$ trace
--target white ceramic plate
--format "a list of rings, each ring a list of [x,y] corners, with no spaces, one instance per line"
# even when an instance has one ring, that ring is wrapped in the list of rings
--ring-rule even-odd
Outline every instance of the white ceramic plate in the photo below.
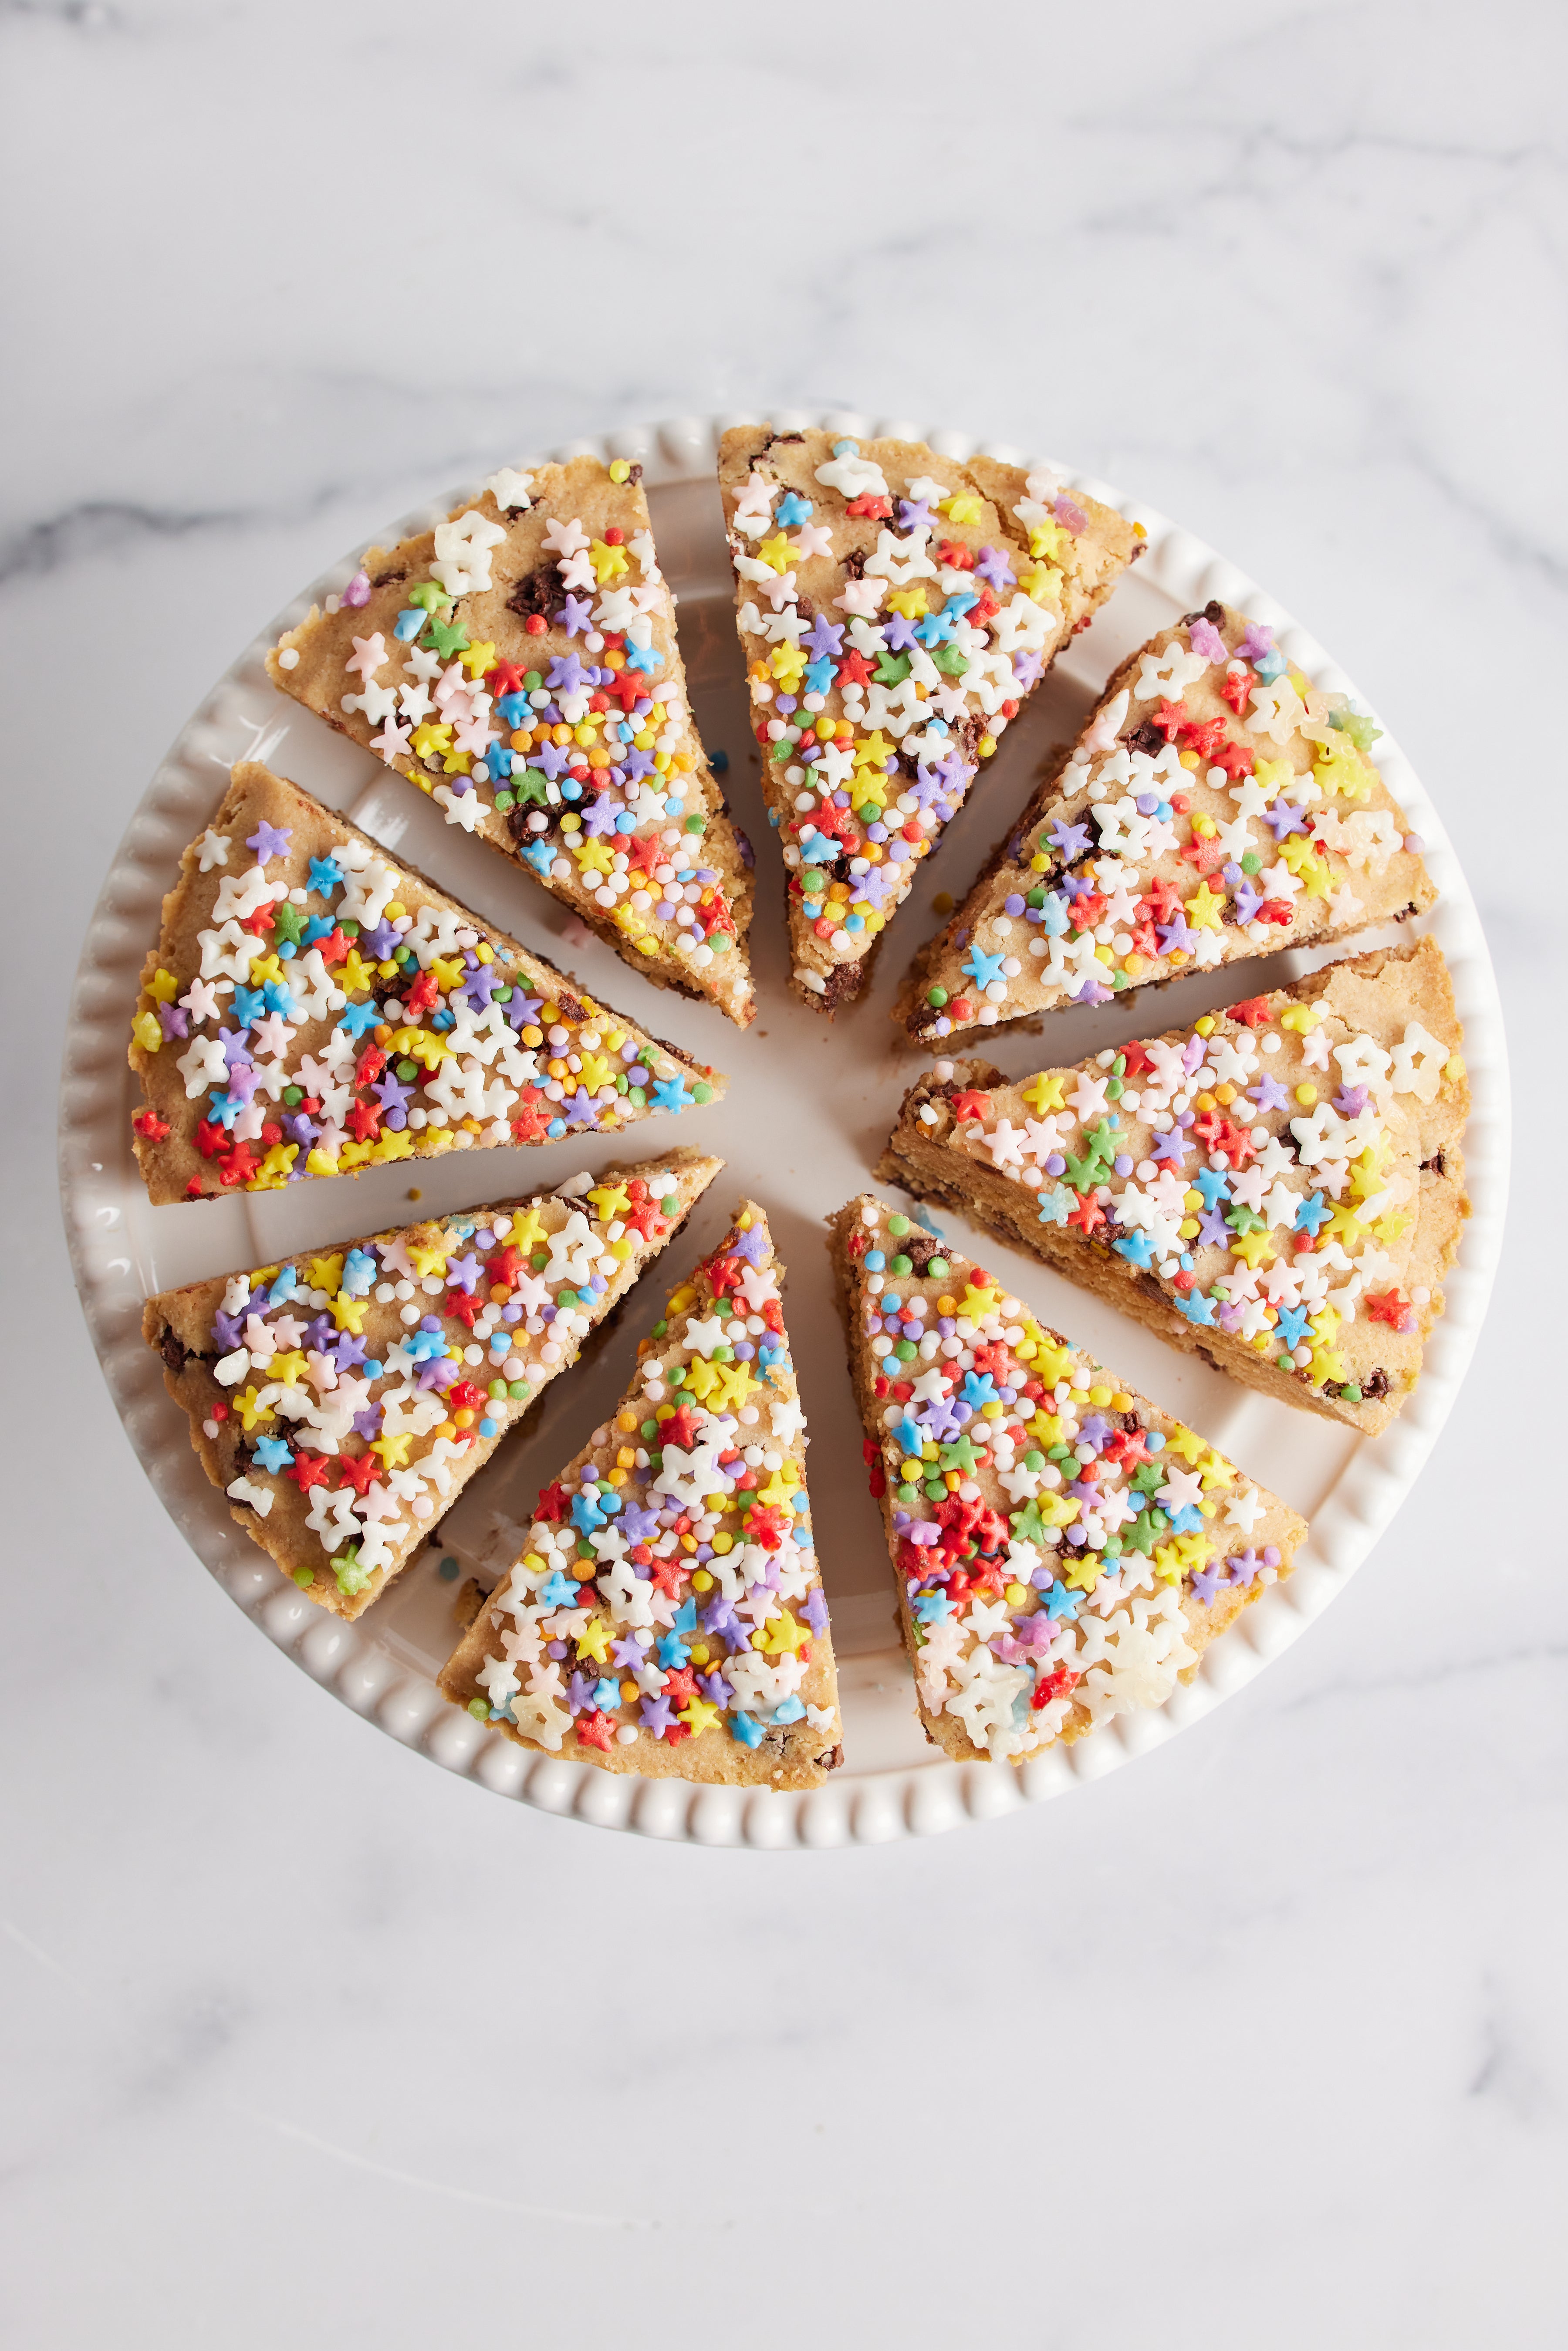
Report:
[[[1500,1005],[1477,912],[1459,866],[1418,779],[1386,733],[1374,756],[1417,832],[1442,894],[1429,923],[1451,966],[1476,1104],[1466,1148],[1474,1211],[1417,1393],[1391,1431],[1374,1441],[1242,1389],[1020,1256],[1008,1279],[1035,1309],[1215,1441],[1312,1521],[1294,1573],[1252,1605],[1163,1709],[1122,1718],[1087,1740],[1011,1765],[953,1765],[925,1741],[894,1619],[894,1593],[877,1510],[869,1497],[821,1220],[864,1185],[919,1060],[899,1051],[887,1011],[904,966],[932,927],[935,893],[959,894],[1022,805],[1044,746],[1075,731],[1107,675],[1136,643],[1215,595],[1274,627],[1291,661],[1324,689],[1356,690],[1272,600],[1203,543],[1096,479],[1067,479],[1146,528],[1150,550],[1039,690],[917,882],[864,999],[830,1024],[788,996],[780,858],[761,810],[714,467],[723,417],[639,427],[557,451],[642,462],[663,566],[680,594],[682,650],[705,743],[728,755],[735,813],[758,844],[758,1023],[742,1037],[708,1008],[653,990],[544,893],[365,752],[274,691],[261,664],[267,644],[352,577],[358,549],[273,622],[210,691],[145,792],[109,873],[83,948],[68,1033],[59,1118],[62,1202],[81,1298],[106,1378],[148,1477],[197,1554],[256,1624],[336,1696],[438,1763],[537,1807],[648,1834],[774,1849],[922,1834],[1053,1796],[1163,1741],[1248,1680],[1342,1589],[1391,1519],[1442,1429],[1469,1360],[1491,1287],[1508,1186],[1508,1081]],[[131,1157],[126,1040],[140,967],[183,847],[208,820],[239,757],[260,757],[350,817],[472,906],[573,967],[594,992],[731,1072],[722,1105],[594,1141],[591,1166],[689,1142],[730,1163],[594,1362],[548,1390],[537,1425],[500,1452],[444,1521],[443,1552],[426,1550],[365,1620],[347,1626],[306,1601],[238,1529],[200,1469],[138,1325],[151,1290],[567,1178],[585,1163],[580,1140],[534,1151],[492,1151],[418,1167],[422,1209],[410,1208],[408,1166],[213,1202],[150,1208]],[[765,1204],[790,1273],[785,1306],[814,1443],[809,1474],[840,1665],[846,1763],[829,1786],[802,1795],[643,1781],[530,1754],[440,1699],[433,1677],[456,1637],[451,1605],[458,1574],[507,1563],[508,1527],[617,1398],[667,1283],[719,1236],[743,1190]],[[1235,998],[1235,975],[1216,971],[1128,1002],[1052,1014],[1048,1043],[1013,1030],[988,1036],[986,1048],[1015,1076],[1172,1025]],[[775,415],[775,423],[922,439],[957,457],[977,445],[958,434],[839,413]],[[1248,977],[1249,990],[1274,985],[1325,958],[1285,955]],[[426,527],[467,490],[388,527],[383,545]],[[998,1243],[944,1218],[959,1245],[996,1262]]]

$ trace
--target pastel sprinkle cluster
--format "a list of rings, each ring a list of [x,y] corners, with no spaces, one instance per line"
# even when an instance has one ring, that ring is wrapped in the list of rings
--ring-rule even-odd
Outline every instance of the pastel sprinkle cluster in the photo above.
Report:
[[[1260,998],[1196,1022],[1188,1033],[1106,1051],[1082,1070],[1042,1072],[1019,1089],[1016,1119],[986,1091],[956,1084],[951,1108],[961,1151],[1033,1195],[1040,1222],[1097,1243],[1167,1286],[1172,1303],[1189,1323],[1239,1337],[1315,1391],[1360,1404],[1363,1394],[1341,1354],[1340,1333],[1361,1316],[1410,1332],[1431,1292],[1403,1296],[1400,1288],[1416,1231],[1419,1175],[1413,1110],[1464,1079],[1463,1060],[1415,1019],[1392,1047],[1350,1027],[1322,997],[1313,1001]],[[936,1064],[937,1082],[955,1079],[952,1063]]]
[[[409,1546],[454,1499],[476,1441],[497,1438],[544,1384],[574,1360],[583,1339],[624,1287],[627,1269],[662,1242],[682,1203],[665,1175],[607,1180],[586,1195],[586,1208],[549,1196],[516,1210],[455,1217],[230,1280],[212,1322],[213,1380],[225,1394],[204,1423],[209,1439],[232,1417],[243,1431],[244,1467],[225,1490],[266,1520],[287,1482],[309,1501],[305,1524],[324,1555],[322,1567],[299,1566],[294,1579],[308,1589],[329,1571],[340,1595],[357,1597],[378,1572],[400,1565]]]
[[[755,467],[732,502],[728,519],[758,744],[789,791],[781,830],[792,913],[802,914],[835,963],[862,957],[911,888],[915,870],[1047,665],[1063,632],[1063,580],[1086,516],[1050,476],[1033,475],[1015,512],[1019,536],[976,544],[988,507],[977,496],[921,475],[895,499],[883,468],[852,439],[841,439],[814,475],[820,496],[810,499]],[[880,524],[875,549],[825,607],[803,608],[798,579],[804,564],[841,554],[845,519]],[[815,996],[828,993],[828,979],[810,961],[797,961],[795,979]]]
[[[951,1716],[976,1749],[1009,1760],[1136,1708],[1161,1705],[1201,1650],[1192,1638],[1204,1611],[1271,1583],[1285,1561],[1280,1541],[1255,1541],[1272,1511],[1288,1540],[1300,1526],[1203,1439],[1122,1389],[1082,1351],[1047,1331],[988,1272],[936,1244],[909,1219],[866,1196],[841,1218],[870,1425],[882,1424],[866,1444],[873,1493],[883,1500],[911,1629],[920,1698],[932,1716]]]
[[[1366,925],[1430,891],[1417,862],[1420,848],[1366,755],[1380,731],[1340,695],[1319,693],[1277,650],[1269,626],[1240,621],[1218,605],[1166,632],[1143,652],[1128,682],[1103,704],[998,874],[984,879],[925,964],[918,992],[904,1008],[912,1035],[934,1040],[1065,1002],[1102,1004],[1124,988]]]
[[[543,535],[549,565],[527,585],[524,633],[540,641],[538,663],[501,657],[494,642],[474,639],[455,609],[459,600],[490,587],[492,552],[507,529],[476,507],[438,527],[428,576],[411,588],[392,633],[353,638],[340,709],[362,714],[374,750],[431,793],[450,823],[474,833],[490,809],[503,818],[520,857],[545,883],[580,892],[637,953],[675,955],[699,977],[737,949],[737,919],[718,868],[705,862],[701,847],[707,822],[697,772],[701,757],[681,684],[653,639],[655,616],[673,623],[673,607],[648,529],[591,536],[580,517],[549,520]],[[507,471],[486,485],[502,508],[529,508],[535,476]],[[362,572],[343,601],[368,601],[371,583]],[[632,469],[618,462],[609,475],[623,484]]]
[[[145,1056],[172,1054],[193,1113],[189,1138],[204,1166],[188,1179],[188,1194],[277,1188],[303,1175],[329,1176],[475,1144],[532,1144],[581,1132],[612,1132],[638,1113],[678,1112],[712,1099],[713,1086],[622,1020],[569,992],[549,968],[490,940],[461,909],[425,902],[411,912],[402,902],[402,877],[370,844],[344,834],[325,857],[293,853],[291,830],[264,820],[243,840],[239,831],[207,830],[196,851],[199,872],[222,871],[195,970],[155,969],[133,1024],[133,1044]],[[163,1144],[173,1122],[149,1105],[132,1122],[144,1143]]]
[[[705,1756],[722,1741],[758,1756],[759,1769],[788,1750],[794,1725],[820,1750],[838,1740],[827,1610],[812,1545],[804,1467],[804,1416],[797,1399],[770,1238],[761,1211],[747,1207],[721,1247],[670,1298],[665,1317],[641,1348],[641,1376],[616,1416],[540,1495],[526,1551],[490,1604],[492,1630],[471,1710],[485,1719],[505,1719],[533,1744],[590,1760],[616,1747],[694,1745],[680,1768],[703,1777]],[[736,1776],[720,1760],[716,1776]]]

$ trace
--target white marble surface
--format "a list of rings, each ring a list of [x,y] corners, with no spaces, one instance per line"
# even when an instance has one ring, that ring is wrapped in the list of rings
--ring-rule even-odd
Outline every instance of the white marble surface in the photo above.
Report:
[[[1052,9],[547,12],[507,5],[16,5],[0,12],[10,397],[1,595],[14,686],[4,747],[13,828],[5,1150],[13,1501],[0,1655],[5,1805],[0,2314],[19,2346],[423,2345],[455,2328],[522,2342],[952,2343],[1456,2346],[1556,2345],[1568,2321],[1558,2238],[1568,2126],[1562,1871],[1567,1611],[1555,1489],[1563,1282],[1523,1251],[1565,1147],[1561,1104],[1531,1099],[1562,994],[1562,747],[1513,715],[1560,665],[1564,621],[1563,17],[1548,5]],[[497,459],[617,420],[800,400],[927,415],[1057,453],[1137,489],[1261,577],[1375,696],[1468,852],[1505,992],[1520,1101],[1514,1237],[1465,1402],[1426,1479],[1346,1597],[1239,1699],[1153,1759],[1046,1809],[931,1844],[779,1860],[612,1839],[496,1802],[353,1719],[255,1635],[172,1533],[115,1424],[76,1311],[52,1194],[55,1070],[75,947],[128,809],[192,703],[267,611],[388,513]]]

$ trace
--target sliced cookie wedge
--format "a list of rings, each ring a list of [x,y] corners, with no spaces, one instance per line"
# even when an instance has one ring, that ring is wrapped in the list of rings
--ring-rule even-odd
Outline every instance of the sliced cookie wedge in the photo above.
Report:
[[[316,610],[267,655],[273,682],[431,793],[447,819],[514,859],[653,982],[709,1001],[742,1027],[755,1013],[746,943],[753,896],[750,846],[733,824],[697,736],[676,638],[673,597],[658,566],[639,467],[586,457],[492,476],[482,495],[435,528],[388,550],[372,547],[336,610]]]
[[[860,993],[877,942],[998,740],[1068,638],[1087,624],[1142,543],[1133,525],[1094,500],[1064,492],[1057,479],[977,456],[959,462],[922,444],[881,438],[862,443],[820,430],[780,434],[767,426],[734,428],[721,441],[719,476],[737,582],[737,617],[771,821],[779,831],[787,867],[793,988],[808,1002],[831,1012]]]
[[[724,1162],[680,1151],[666,1157],[608,1170],[590,1187],[515,1199],[382,1233],[256,1270],[193,1283],[151,1298],[143,1308],[143,1338],[162,1357],[166,1386],[189,1417],[192,1446],[239,1524],[313,1600],[342,1617],[356,1617],[376,1599],[547,1384],[563,1373],[675,1232]]]
[[[1160,1036],[1012,1083],[987,1062],[942,1062],[907,1094],[877,1174],[914,1194],[966,1214],[1242,1383],[1375,1435],[1413,1394],[1469,1209],[1462,1148],[1469,1096],[1449,975],[1435,941],[1328,966],[1295,985]]]
[[[959,909],[916,959],[893,1015],[914,1043],[924,1044],[1025,1019],[1067,1002],[1101,1003],[1121,990],[1294,946],[1317,946],[1430,907],[1437,893],[1407,822],[1368,754],[1380,731],[1338,695],[1320,694],[1274,647],[1271,630],[1215,602],[1152,639],[1120,667],[1077,745],[1057,763]]]
[[[540,1493],[527,1550],[476,1614],[440,1678],[444,1695],[524,1745],[615,1771],[788,1789],[818,1785],[841,1760],[835,1670],[828,1616],[807,1513],[806,1431],[778,1295],[784,1273],[761,1208],[743,1200],[727,1238],[671,1296],[664,1318],[640,1348],[640,1368],[618,1411]]]
[[[572,977],[439,892],[347,821],[258,763],[243,763],[204,834],[187,849],[143,970],[129,1055],[144,1099],[131,1121],[137,1163],[154,1203],[280,1187],[292,1181],[477,1147],[545,1144],[570,1134],[613,1133],[639,1120],[710,1102],[725,1092],[725,1077],[586,996]]]
[[[1162,1706],[1250,1600],[1290,1570],[1305,1522],[1201,1438],[1046,1326],[987,1271],[866,1194],[831,1218],[832,1250],[845,1306],[851,1368],[865,1428],[873,1493],[881,1502],[922,1722],[952,1759],[1019,1761],[1059,1740],[1075,1740],[1124,1712]]]

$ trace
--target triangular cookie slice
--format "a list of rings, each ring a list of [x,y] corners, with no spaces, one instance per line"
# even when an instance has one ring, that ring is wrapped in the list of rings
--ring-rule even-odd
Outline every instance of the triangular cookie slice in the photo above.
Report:
[[[1316,946],[1429,907],[1437,894],[1406,820],[1367,754],[1380,731],[1337,695],[1319,694],[1274,647],[1271,630],[1215,602],[1150,641],[1121,666],[1070,757],[1054,768],[962,906],[916,960],[894,1016],[920,1044],[1022,1019],[1070,1001],[1100,1003],[1122,989],[1294,946]]]
[[[524,1745],[612,1771],[789,1789],[817,1785],[841,1760],[834,1659],[807,1505],[805,1426],[778,1295],[783,1274],[762,1209],[745,1200],[723,1242],[670,1297],[664,1318],[640,1348],[640,1369],[618,1411],[540,1494],[526,1552],[485,1602],[440,1678],[446,1696]]]
[[[164,900],[159,942],[145,961],[129,1056],[144,1098],[132,1121],[135,1155],[155,1204],[252,1189],[476,1147],[540,1144],[580,1134],[608,1134],[649,1116],[710,1102],[725,1092],[726,1079],[587,997],[572,977],[450,900],[357,829],[260,764],[239,764],[211,825],[183,854],[179,883]]]
[[[851,1367],[867,1435],[873,1493],[881,1501],[923,1721],[931,1738],[956,1760],[1021,1759],[1059,1740],[1073,1740],[1124,1712],[1161,1706],[1248,1603],[1289,1569],[1306,1530],[1301,1519],[1207,1443],[1034,1317],[995,1277],[868,1194],[830,1220],[847,1318]]]
[[[977,456],[960,463],[918,443],[744,426],[724,434],[719,470],[769,816],[785,852],[794,989],[807,1001],[830,1012],[861,991],[876,942],[1000,736],[1069,636],[1085,625],[1144,542],[1133,526],[1094,500],[1065,493],[1057,479]]]
[[[684,1152],[606,1171],[597,1180],[425,1221],[251,1272],[193,1283],[147,1301],[142,1336],[163,1357],[166,1386],[189,1416],[193,1447],[240,1525],[312,1599],[344,1618],[361,1615],[432,1531],[474,1474],[669,1242],[724,1162]]]
[[[689,707],[670,590],[658,567],[639,466],[580,457],[526,473],[505,470],[438,528],[388,550],[371,547],[344,597],[284,635],[267,661],[273,682],[432,793],[448,820],[510,856],[654,982],[710,1001],[742,1027],[755,1012],[746,944],[752,903],[751,852],[713,777]]]
[[[906,1096],[878,1175],[969,1216],[1243,1383],[1376,1434],[1413,1392],[1467,1212],[1461,1145],[1469,1099],[1448,971],[1434,941],[1416,946],[1333,965],[1286,988],[1160,1036],[1012,1084],[986,1062],[943,1062]]]

